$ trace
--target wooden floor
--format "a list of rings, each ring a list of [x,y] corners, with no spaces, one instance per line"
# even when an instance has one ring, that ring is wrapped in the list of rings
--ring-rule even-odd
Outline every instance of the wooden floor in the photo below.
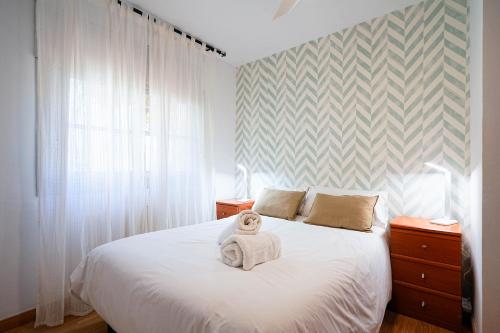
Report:
[[[388,311],[386,312],[382,326],[379,333],[393,333],[397,332],[412,333],[448,333],[452,331],[450,331],[415,319]]]
[[[67,317],[64,325],[52,328],[42,327],[37,329],[33,328],[33,323],[30,323],[7,332],[8,333],[106,333],[107,329],[106,325],[96,313],[93,313],[84,317],[77,317],[71,316]],[[450,331],[401,315],[387,311],[381,328],[380,333],[393,333],[397,332],[412,333],[449,333]]]
[[[34,328],[34,323],[29,323],[20,327],[8,331],[5,333],[71,333],[107,333],[107,327],[104,321],[94,312],[86,316],[81,317],[69,316],[65,318],[65,323],[60,326],[50,328],[48,327],[44,327]]]

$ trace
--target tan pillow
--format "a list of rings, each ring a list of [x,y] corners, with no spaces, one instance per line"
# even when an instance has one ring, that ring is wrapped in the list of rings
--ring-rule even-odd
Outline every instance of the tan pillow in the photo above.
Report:
[[[310,215],[305,221],[307,223],[317,225],[363,231],[369,231],[372,226],[375,205],[379,196],[363,196],[353,195],[335,196],[317,193]]]
[[[305,196],[306,191],[289,191],[265,188],[259,196],[253,207],[253,210],[262,215],[270,216],[280,218],[291,220],[294,219],[304,196]]]

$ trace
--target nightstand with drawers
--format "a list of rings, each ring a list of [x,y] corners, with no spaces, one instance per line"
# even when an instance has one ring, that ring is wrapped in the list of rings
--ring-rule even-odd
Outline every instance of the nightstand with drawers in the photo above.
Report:
[[[438,325],[454,331],[461,331],[461,229],[459,224],[448,226],[436,225],[425,219],[401,216],[394,219],[391,223],[390,247],[393,285],[393,294],[391,304],[392,309],[396,312]]]
[[[220,200],[216,202],[217,214],[217,219],[220,219],[235,215],[244,210],[251,209],[254,203],[254,200],[239,200],[233,199],[235,200]]]

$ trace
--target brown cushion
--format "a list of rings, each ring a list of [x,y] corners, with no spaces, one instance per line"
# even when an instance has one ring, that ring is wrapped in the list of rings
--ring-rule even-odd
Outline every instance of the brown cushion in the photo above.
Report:
[[[294,219],[304,196],[306,192],[304,191],[289,191],[265,188],[259,196],[253,207],[253,210],[262,215],[276,217],[290,220]]]
[[[311,213],[305,222],[310,224],[348,229],[362,231],[369,231],[372,226],[375,205],[379,196],[361,196],[353,195],[335,196],[318,193],[315,199]]]

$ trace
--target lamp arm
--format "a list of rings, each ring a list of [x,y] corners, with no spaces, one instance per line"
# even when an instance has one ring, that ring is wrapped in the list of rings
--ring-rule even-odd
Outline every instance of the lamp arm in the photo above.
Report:
[[[243,199],[248,199],[249,197],[249,187],[248,176],[248,172],[246,168],[241,164],[237,164],[237,168],[242,172],[244,187],[245,185],[245,193],[244,191],[245,198]]]
[[[249,197],[249,190],[248,175],[247,171],[245,168],[243,175],[245,187],[245,199],[248,199]]]
[[[445,218],[450,219],[451,217],[451,202],[452,182],[452,176],[450,171],[446,170],[445,174],[444,172],[445,178],[445,208],[444,215],[445,213]]]

